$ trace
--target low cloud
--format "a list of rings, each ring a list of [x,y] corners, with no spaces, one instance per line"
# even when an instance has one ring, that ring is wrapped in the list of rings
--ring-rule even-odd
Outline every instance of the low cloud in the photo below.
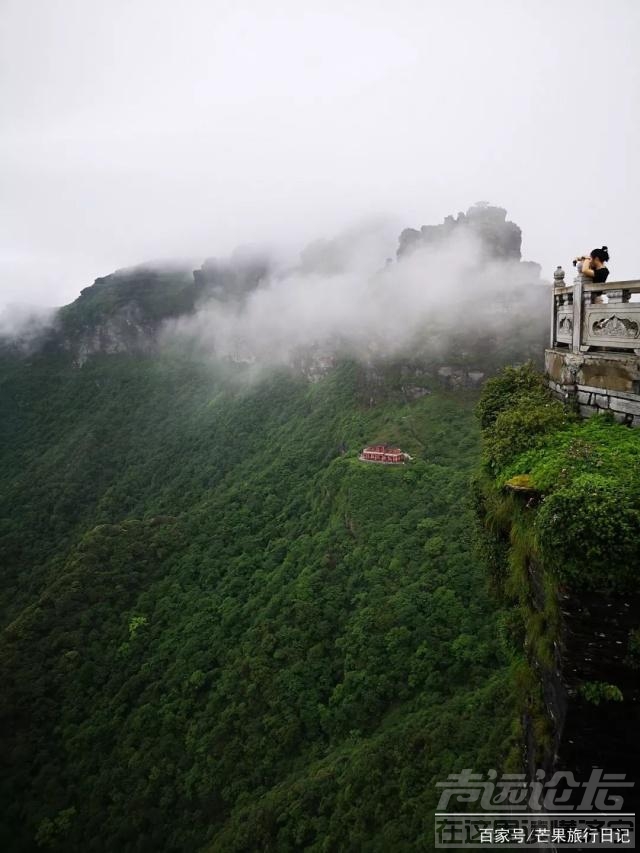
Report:
[[[497,344],[522,332],[535,334],[546,328],[545,295],[537,265],[512,259],[490,260],[484,241],[469,230],[457,229],[433,245],[417,245],[398,259],[380,254],[382,249],[389,251],[389,243],[380,240],[380,228],[364,227],[331,241],[318,241],[302,252],[298,264],[268,273],[253,290],[238,299],[209,299],[196,314],[171,323],[164,332],[167,340],[190,338],[206,351],[220,357],[266,365],[293,365],[305,352],[340,353],[366,358],[406,355],[431,355],[493,341]]]
[[[24,350],[28,349],[40,339],[44,333],[54,325],[56,309],[13,303],[9,303],[0,312],[0,344],[10,344],[14,347]]]

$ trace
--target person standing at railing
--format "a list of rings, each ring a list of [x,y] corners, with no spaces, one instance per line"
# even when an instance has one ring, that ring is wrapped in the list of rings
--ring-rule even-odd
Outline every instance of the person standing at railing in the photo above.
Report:
[[[582,275],[592,279],[594,283],[605,283],[610,271],[604,264],[609,261],[608,247],[604,246],[599,249],[594,249],[589,256],[581,256],[574,259],[573,264],[577,268],[577,272]]]

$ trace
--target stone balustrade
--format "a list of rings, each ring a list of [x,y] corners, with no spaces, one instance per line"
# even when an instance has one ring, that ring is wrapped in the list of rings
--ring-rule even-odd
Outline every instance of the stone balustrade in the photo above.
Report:
[[[564,278],[556,271],[553,293],[551,333],[551,348],[569,348],[574,352],[613,351],[640,354],[640,280],[616,281],[596,285],[591,278],[577,276],[573,284],[568,286],[564,282]],[[638,293],[637,302],[632,298]]]
[[[559,267],[555,273],[552,299],[550,345],[545,354],[545,364],[549,386],[558,397],[565,400],[574,399],[583,417],[605,410],[612,411],[617,421],[640,427],[640,280],[618,281],[596,284],[589,277],[576,276],[572,285],[565,284],[563,270]]]

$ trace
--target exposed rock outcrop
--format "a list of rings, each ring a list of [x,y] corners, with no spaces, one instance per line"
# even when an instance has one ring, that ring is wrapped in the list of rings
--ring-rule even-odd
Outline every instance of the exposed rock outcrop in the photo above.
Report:
[[[69,353],[77,365],[82,365],[90,355],[126,352],[149,352],[155,347],[157,336],[163,322],[169,318],[193,312],[199,293],[189,266],[176,264],[160,266],[146,265],[120,270],[108,276],[96,279],[93,285],[82,290],[78,299],[58,311],[53,325],[43,342],[44,351],[61,351]]]
[[[406,229],[401,233],[397,253],[398,259],[418,248],[433,247],[445,242],[455,234],[462,232],[470,233],[479,239],[486,252],[487,256],[495,259],[521,261],[522,231],[516,224],[506,219],[506,209],[480,202],[468,209],[466,213],[460,212],[457,217],[449,216],[440,225],[424,225],[419,230],[411,228]]]

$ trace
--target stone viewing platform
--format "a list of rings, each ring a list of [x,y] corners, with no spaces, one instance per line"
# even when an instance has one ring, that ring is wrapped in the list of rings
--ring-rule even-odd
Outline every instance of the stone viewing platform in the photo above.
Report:
[[[640,280],[595,283],[589,277],[577,276],[573,284],[567,285],[564,280],[564,271],[559,266],[554,274],[550,347],[545,350],[545,368],[550,389],[562,400],[576,400],[582,416],[587,417],[600,411],[611,411],[618,422],[640,427]]]

